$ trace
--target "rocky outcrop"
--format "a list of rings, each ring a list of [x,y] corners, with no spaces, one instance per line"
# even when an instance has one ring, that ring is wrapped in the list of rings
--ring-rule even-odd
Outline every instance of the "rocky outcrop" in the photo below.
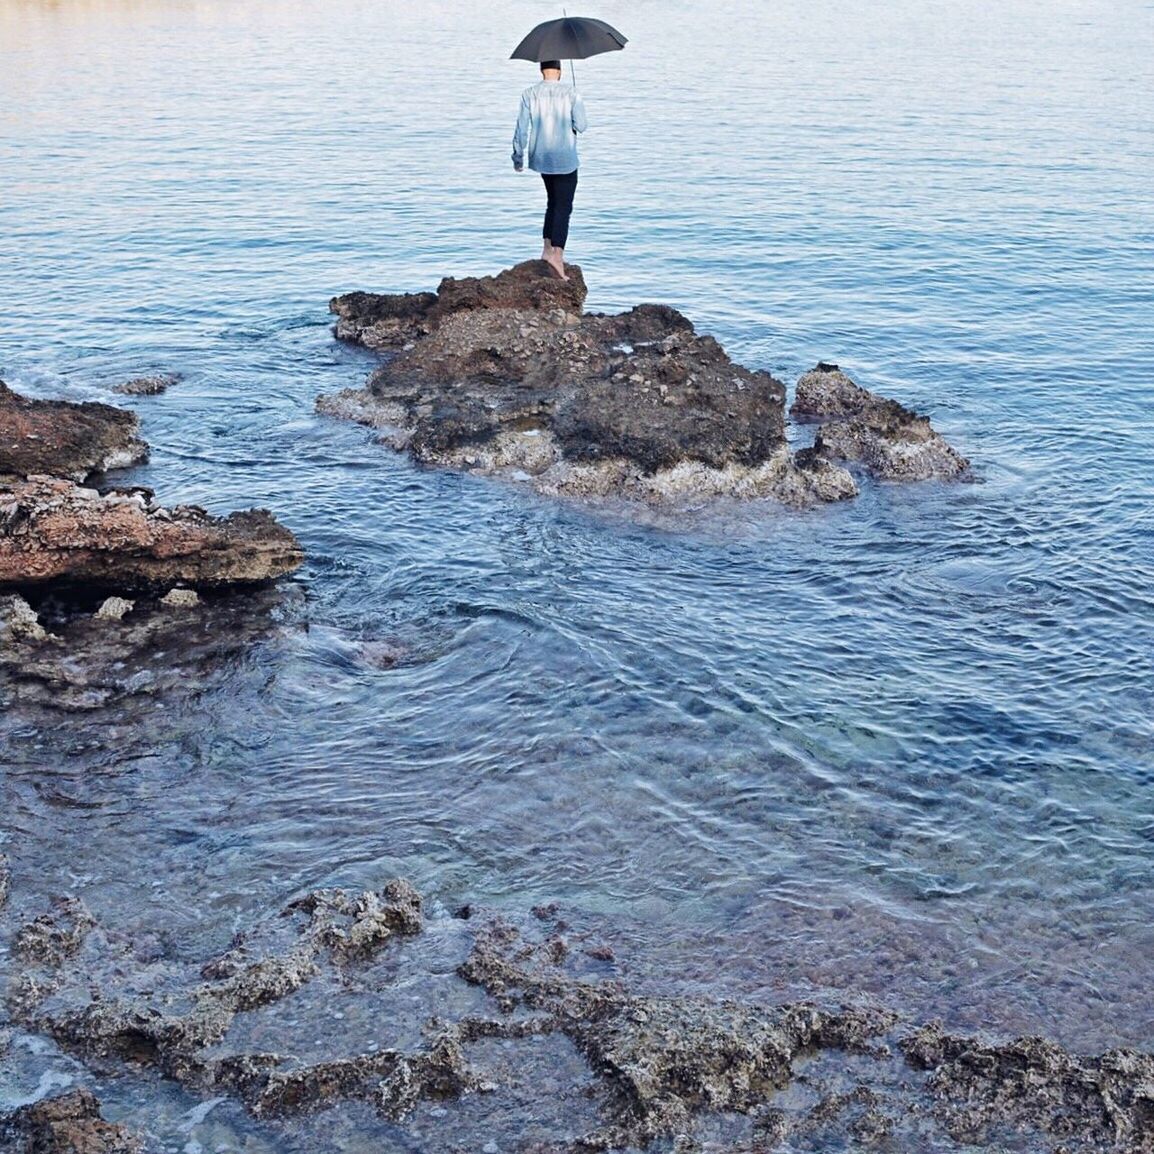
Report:
[[[266,582],[293,571],[303,561],[303,552],[293,535],[264,510],[250,510],[219,519],[194,506],[181,506],[167,509],[154,505],[144,493],[133,491],[100,492],[49,476],[0,484],[0,586],[33,586],[53,582],[83,583],[120,589],[163,588],[179,585],[207,588]]]
[[[1077,1057],[1044,1038],[1024,1037],[1000,1045],[947,1034],[939,1024],[930,1024],[902,1041],[902,1048],[911,1065],[930,1072],[929,1084],[950,1134],[959,1143],[984,1144],[1005,1121],[1024,1118],[1043,1119],[1046,1133],[1078,1150],[1084,1142],[1093,1141],[1135,1153],[1154,1150],[1154,1055],[1118,1049],[1096,1057]]]
[[[18,1108],[5,1116],[0,1116],[0,1137],[4,1142],[3,1149],[14,1154],[138,1154],[142,1149],[142,1141],[123,1126],[102,1119],[100,1103],[90,1090],[80,1089]]]
[[[44,473],[81,482],[92,473],[129,467],[148,459],[148,447],[139,435],[139,422],[135,414],[107,405],[93,402],[79,404],[23,398],[0,380],[0,476],[7,474],[18,477]]]
[[[567,283],[549,274],[544,262],[531,260],[491,277],[444,280],[436,293],[378,296],[359,292],[332,300],[337,335],[389,354],[366,388],[320,398],[318,409],[380,428],[389,444],[421,462],[527,480],[542,492],[588,496],[622,495],[660,502],[704,495],[775,496],[794,505],[841,499],[857,492],[849,473],[820,455],[791,453],[784,436],[784,385],[769,374],[735,364],[713,338],[697,334],[689,320],[667,305],[642,305],[617,316],[582,313],[586,285],[576,265]]]
[[[494,1127],[518,1094],[550,1141],[539,1150],[607,1151],[673,1141],[687,1151],[724,1118],[727,1150],[822,1149],[947,1150],[997,1146],[1049,1154],[1154,1154],[1154,1056],[1126,1050],[1081,1058],[1037,1037],[1001,1043],[950,1034],[937,1024],[914,1028],[885,1006],[721,1000],[690,992],[638,990],[599,931],[577,930],[556,906],[538,907],[519,924],[469,908],[427,920],[418,892],[400,879],[377,891],[314,890],[242,931],[224,953],[200,964],[105,931],[78,899],[65,899],[15,934],[7,1003],[14,1019],[102,1069],[149,1066],[196,1094],[233,1097],[270,1123],[351,1102],[369,1104],[401,1130],[417,1108],[421,1132],[437,1116],[444,1148],[475,1148],[477,1112],[447,1109],[464,1096],[485,1092],[502,1100],[480,1113]],[[385,1034],[397,1044],[364,1043]]]
[[[153,503],[151,491],[143,489],[95,489],[82,486],[91,475],[130,466],[148,458],[136,415],[104,404],[33,400],[20,396],[0,381],[0,586],[30,588],[52,584],[89,585],[120,590],[167,588],[177,585],[207,588],[268,582],[296,569],[304,554],[293,535],[264,510],[251,510],[216,519],[197,507],[164,508]],[[37,624],[10,604],[2,607],[8,637],[38,640]]]
[[[303,595],[295,588],[270,586],[202,596],[182,588],[161,595],[136,593],[132,602],[90,590],[75,590],[64,596],[58,588],[28,593],[29,601],[18,595],[0,595],[0,710],[25,712],[30,724],[43,724],[43,713],[85,712],[133,700],[163,699],[167,703],[227,683],[242,655],[256,643],[277,644],[298,628],[304,612]]]
[[[893,400],[881,397],[857,385],[835,365],[822,363],[799,379],[790,414],[796,421],[820,424],[814,446],[815,454],[829,461],[858,463],[878,480],[911,481],[934,479],[960,480],[970,478],[970,463],[933,431],[928,418],[912,411]]]

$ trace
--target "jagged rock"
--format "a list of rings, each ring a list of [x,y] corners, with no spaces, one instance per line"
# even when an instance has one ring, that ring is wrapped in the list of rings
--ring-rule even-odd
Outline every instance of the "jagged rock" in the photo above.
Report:
[[[3,1149],[14,1154],[135,1154],[142,1149],[141,1141],[123,1126],[105,1121],[101,1116],[99,1101],[90,1090],[80,1089],[19,1108],[6,1116],[0,1116],[0,1138],[5,1142]]]
[[[446,316],[459,312],[497,308],[542,312],[550,310],[580,314],[587,293],[580,268],[573,265],[568,283],[554,276],[544,261],[528,261],[503,271],[494,277],[443,278],[436,293],[377,294],[356,292],[333,298],[328,307],[338,318],[335,328],[337,338],[354,341],[378,350],[398,349],[426,335]]]
[[[1075,1148],[1122,1149],[1134,1154],[1154,1152],[1154,1055],[1122,1050],[1109,1051],[1099,1057],[1074,1056],[1047,1039],[1026,1036],[1002,1045],[988,1045],[976,1039],[950,1036],[935,1022],[904,1041],[902,1048],[912,1065],[931,1072],[929,1083],[950,1134],[959,1142],[983,1143],[988,1133],[1011,1123],[1038,1126],[1055,1138],[1076,1143]]]
[[[170,608],[193,608],[200,604],[200,597],[194,590],[175,587],[160,598],[160,603]]]
[[[17,594],[0,596],[0,639],[6,634],[8,639],[23,642],[37,643],[48,640],[51,636],[41,623],[37,614],[23,597]]]
[[[803,1003],[764,1007],[698,998],[629,995],[615,984],[580,982],[552,968],[559,956],[555,940],[538,949],[527,948],[507,927],[498,926],[480,936],[460,974],[483,987],[510,1011],[520,1003],[546,1015],[545,1023],[570,1037],[594,1069],[613,1080],[621,1100],[618,1111],[623,1121],[586,1140],[593,1150],[629,1146],[684,1131],[692,1115],[703,1110],[749,1112],[764,1104],[794,1079],[793,1064],[800,1055],[827,1048],[868,1050],[870,1041],[894,1027],[898,1016],[882,1009],[856,1008],[828,1011]]]
[[[17,934],[13,943],[13,953],[22,960],[57,968],[76,955],[96,923],[84,903],[77,898],[64,898],[55,902],[52,910],[24,926]]]
[[[203,964],[200,983],[174,997],[108,996],[43,1009],[39,1003],[63,984],[66,965],[80,953],[96,923],[78,899],[59,900],[51,911],[20,929],[12,951],[18,958],[39,967],[8,1000],[13,1014],[61,1043],[86,1053],[146,1056],[170,1076],[191,1085],[209,1087],[220,1084],[243,1089],[254,1103],[268,1092],[273,1100],[292,1099],[292,1078],[279,1077],[271,1090],[280,1062],[275,1056],[242,1055],[243,1079],[236,1060],[205,1055],[204,1050],[222,1040],[236,1017],[288,997],[316,976],[323,962],[340,965],[369,960],[394,936],[416,936],[423,927],[420,896],[408,882],[396,878],[380,893],[351,894],[342,890],[318,890],[292,903],[280,913],[270,944],[259,932],[239,935],[228,952]],[[408,1055],[419,1066],[425,1055]]]
[[[444,280],[437,293],[380,297],[359,293],[333,299],[337,335],[391,354],[365,388],[318,399],[319,410],[381,428],[389,444],[424,463],[527,479],[542,492],[581,496],[621,495],[660,502],[710,495],[775,496],[794,505],[855,495],[853,478],[827,459],[795,458],[784,440],[784,386],[768,373],[736,365],[713,338],[696,334],[690,321],[669,306],[645,304],[617,316],[582,315],[586,289],[579,268],[573,266],[569,283],[552,276],[544,262],[530,261],[491,277]]]
[[[798,421],[820,423],[813,451],[828,460],[860,463],[872,476],[882,480],[970,479],[970,463],[933,431],[928,419],[891,400],[860,387],[834,365],[822,363],[799,379],[790,415]]]
[[[105,404],[25,399],[0,380],[0,473],[21,477],[45,473],[82,482],[90,473],[128,467],[148,459],[148,447],[138,435],[139,421],[134,414]]]
[[[303,594],[293,586],[270,586],[198,599],[196,609],[175,609],[148,595],[137,596],[134,611],[117,621],[97,619],[94,614],[100,591],[44,589],[38,612],[51,633],[40,639],[17,636],[0,625],[0,709],[24,710],[44,721],[43,714],[96,710],[127,699],[152,697],[170,701],[227,680],[234,659],[255,641],[274,641],[293,628],[303,611]]]
[[[397,1126],[422,1102],[445,1104],[474,1092],[521,1094],[558,1131],[555,1145],[524,1144],[526,1150],[610,1151],[650,1146],[688,1151],[717,1119],[744,1119],[744,1133],[724,1149],[760,1154],[788,1141],[791,1149],[903,1149],[1002,1148],[1066,1154],[1152,1154],[1154,1144],[1154,1056],[1124,1050],[1086,1059],[1036,1037],[999,1045],[945,1033],[938,1024],[915,1029],[885,1007],[747,1002],[631,989],[624,969],[605,981],[606,942],[590,941],[551,905],[538,906],[518,927],[470,908],[426,928],[418,892],[399,879],[380,891],[315,890],[242,932],[227,951],[204,964],[137,951],[121,933],[105,934],[77,901],[62,903],[19,933],[13,961],[27,967],[7,996],[14,1020],[103,1065],[117,1056],[175,1079],[189,1090],[234,1096],[262,1118],[324,1110],[342,1101],[367,1102]],[[297,1024],[312,1039],[317,1013],[343,1021],[325,1054],[285,1033]],[[399,1011],[427,981],[435,983],[435,1017],[401,1025]],[[348,1052],[358,1041],[353,1021],[409,1038],[408,1045]]]
[[[0,852],[0,910],[2,910],[6,904],[10,887],[11,877],[8,857],[4,854]],[[2,1051],[2,1044],[0,1044],[0,1051]]]
[[[112,391],[124,395],[136,395],[149,396],[162,394],[170,387],[178,382],[180,378],[178,374],[163,374],[152,376],[135,378],[114,387]]]
[[[175,583],[208,588],[266,582],[297,569],[304,555],[294,536],[265,510],[251,510],[216,519],[197,507],[183,506],[166,509],[153,505],[141,494],[104,494],[55,478],[37,477],[0,485],[0,585],[28,586],[60,581],[126,589],[170,586]]]
[[[122,598],[113,596],[106,599],[96,611],[95,617],[100,620],[106,620],[119,621],[134,608],[135,602]]]

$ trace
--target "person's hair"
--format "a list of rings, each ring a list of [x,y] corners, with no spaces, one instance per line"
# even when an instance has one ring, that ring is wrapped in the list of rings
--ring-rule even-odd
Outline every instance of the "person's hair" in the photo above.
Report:
[[[562,71],[562,66],[560,60],[546,60],[540,62],[540,68],[542,72],[549,70],[553,70]]]

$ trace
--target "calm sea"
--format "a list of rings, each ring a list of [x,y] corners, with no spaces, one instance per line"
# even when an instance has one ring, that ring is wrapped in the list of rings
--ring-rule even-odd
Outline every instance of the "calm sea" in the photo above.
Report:
[[[535,69],[506,57],[549,5],[375,0],[0,0],[0,378],[29,395],[132,404],[154,455],[133,477],[167,503],[270,508],[301,537],[310,557],[275,633],[183,685],[62,718],[12,705],[0,718],[0,849],[13,860],[13,907],[34,915],[57,893],[78,894],[110,928],[156,934],[189,957],[204,957],[249,918],[317,885],[375,886],[403,873],[440,909],[471,901],[517,911],[553,899],[614,926],[623,966],[658,987],[665,972],[715,994],[862,993],[960,1029],[1042,1033],[1080,1051],[1154,1043],[1154,217],[1154,6],[1146,0],[603,2],[593,11],[631,38],[626,50],[575,65],[590,115],[568,256],[583,267],[593,311],[672,303],[741,362],[792,382],[819,359],[836,361],[861,384],[921,410],[973,462],[977,485],[864,486],[857,501],[802,514],[762,505],[702,511],[679,525],[553,503],[500,483],[417,469],[357,428],[314,415],[315,396],[362,383],[372,359],[332,341],[327,299],[347,290],[432,290],[442,276],[490,274],[539,251],[540,180],[513,174],[508,155],[518,96]],[[165,396],[127,400],[110,391],[127,378],[162,371],[183,378]],[[11,1101],[36,1089],[12,1066],[0,1085]]]

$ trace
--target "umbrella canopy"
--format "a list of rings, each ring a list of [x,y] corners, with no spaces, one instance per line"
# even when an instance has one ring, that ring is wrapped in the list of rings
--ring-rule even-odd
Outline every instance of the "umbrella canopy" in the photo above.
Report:
[[[628,39],[604,21],[592,18],[566,16],[540,24],[527,35],[512,53],[510,59],[522,59],[530,61],[585,59],[598,54],[622,49]]]

